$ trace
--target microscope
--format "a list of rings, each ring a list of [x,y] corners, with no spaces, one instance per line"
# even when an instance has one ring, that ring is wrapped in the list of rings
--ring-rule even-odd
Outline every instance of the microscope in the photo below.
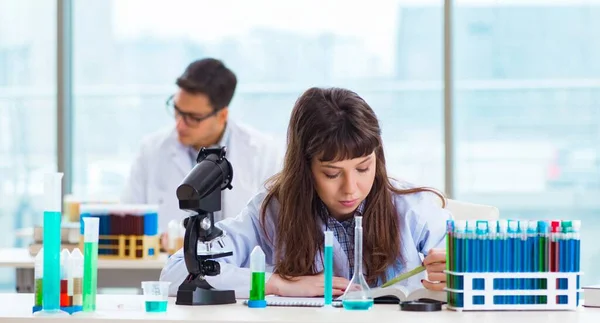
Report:
[[[177,293],[176,304],[181,305],[205,305],[228,304],[236,302],[234,290],[216,290],[203,278],[207,276],[217,276],[220,272],[220,264],[213,259],[230,256],[233,252],[218,252],[212,251],[212,244],[216,242],[223,249],[223,239],[225,232],[214,226],[214,212],[221,210],[221,190],[232,188],[231,183],[233,175],[233,170],[231,165],[225,157],[226,151],[225,147],[219,148],[201,148],[197,158],[197,163],[184,179],[177,189],[176,194],[179,201],[179,208],[193,214],[184,220],[185,234],[183,247],[185,264],[189,274],[179,288]],[[206,249],[198,252],[198,242],[202,242]]]

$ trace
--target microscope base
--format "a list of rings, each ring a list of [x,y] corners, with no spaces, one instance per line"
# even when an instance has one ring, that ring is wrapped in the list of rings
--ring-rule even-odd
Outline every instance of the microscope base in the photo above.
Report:
[[[235,292],[232,290],[226,290],[204,289],[197,287],[192,290],[181,285],[177,293],[176,304],[179,305],[212,305],[231,304],[236,303]]]

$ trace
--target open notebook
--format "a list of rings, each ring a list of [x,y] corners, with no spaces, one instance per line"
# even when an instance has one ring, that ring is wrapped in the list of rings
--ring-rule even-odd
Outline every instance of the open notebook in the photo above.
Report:
[[[397,303],[401,301],[414,300],[424,298],[434,299],[442,302],[446,302],[446,292],[438,292],[432,291],[422,288],[409,292],[405,286],[397,285],[383,288],[375,288],[371,290],[375,303]],[[324,301],[323,297],[308,298],[290,297],[282,297],[269,295],[264,298],[269,306],[311,307],[320,307],[324,306]],[[341,306],[341,297],[334,300],[334,306]],[[247,300],[243,303],[246,304]]]

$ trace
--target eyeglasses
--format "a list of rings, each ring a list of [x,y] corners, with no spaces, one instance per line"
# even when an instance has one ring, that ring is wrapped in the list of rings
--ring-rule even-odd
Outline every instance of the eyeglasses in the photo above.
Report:
[[[216,115],[218,111],[217,109],[214,109],[213,112],[203,116],[199,116],[195,114],[181,111],[176,105],[174,101],[174,96],[172,95],[166,100],[166,107],[170,114],[174,115],[176,117],[181,117],[186,125],[190,127],[196,127],[203,121],[207,119]]]

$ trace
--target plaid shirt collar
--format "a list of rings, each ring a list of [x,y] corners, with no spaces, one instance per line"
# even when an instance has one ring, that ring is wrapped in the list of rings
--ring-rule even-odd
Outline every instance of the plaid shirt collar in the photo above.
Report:
[[[332,223],[347,223],[351,221],[353,225],[354,223],[354,217],[357,216],[363,216],[365,207],[366,200],[363,200],[356,209],[352,217],[346,220],[340,222],[330,215],[330,212],[322,201],[320,203],[320,215],[326,223],[328,226]]]
[[[354,269],[354,236],[355,216],[364,216],[365,200],[363,200],[354,212],[353,216],[345,220],[340,222],[332,216],[323,202],[321,202],[320,215],[324,220],[327,230],[333,231],[334,236],[347,256],[349,267],[349,275],[348,280],[352,277]]]

